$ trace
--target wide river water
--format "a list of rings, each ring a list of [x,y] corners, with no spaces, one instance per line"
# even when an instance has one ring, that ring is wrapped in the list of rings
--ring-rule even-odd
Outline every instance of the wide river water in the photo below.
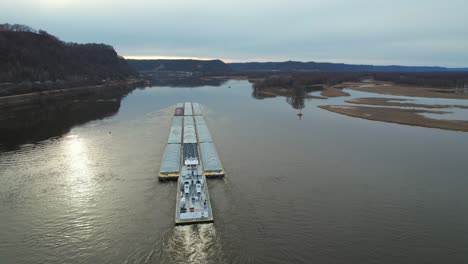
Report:
[[[259,100],[252,97],[252,85],[245,81],[230,81],[218,87],[208,86],[189,88],[152,87],[135,90],[122,99],[118,112],[112,116],[80,124],[48,139],[11,146],[0,151],[0,263],[335,263],[461,263],[468,263],[468,133],[409,126],[358,119],[326,111],[316,106],[327,102],[315,99],[306,100],[301,121],[284,96]],[[203,105],[207,122],[226,172],[226,178],[208,182],[215,220],[214,224],[174,227],[176,188],[175,182],[159,182],[157,177],[171,122],[174,104],[186,101],[196,101]]]

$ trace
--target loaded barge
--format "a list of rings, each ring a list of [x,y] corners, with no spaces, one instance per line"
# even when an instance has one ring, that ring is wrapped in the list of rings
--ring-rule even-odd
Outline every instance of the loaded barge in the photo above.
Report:
[[[162,162],[159,177],[160,180],[178,180],[176,206],[175,221],[176,225],[183,224],[188,224],[209,222],[213,222],[213,217],[206,180],[207,177],[220,177],[224,176],[224,170],[220,161],[207,126],[202,114],[201,107],[198,103],[178,103],[175,109],[173,121],[168,140],[168,144],[165,151]]]

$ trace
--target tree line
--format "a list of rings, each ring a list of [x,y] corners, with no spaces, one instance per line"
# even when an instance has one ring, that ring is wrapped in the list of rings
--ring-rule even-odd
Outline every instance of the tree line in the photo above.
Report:
[[[265,76],[265,73],[253,74],[249,74],[249,78],[253,79],[262,78],[254,82],[254,86],[258,88],[279,87],[286,88],[301,87],[305,87],[317,85],[321,85],[330,86],[338,84],[343,82],[356,81],[360,81],[364,76],[368,76],[364,73],[346,73],[340,72],[336,73],[330,72],[314,72],[304,73],[298,72],[300,73],[294,73],[269,75]]]
[[[305,87],[316,85],[333,86],[345,82],[357,82],[366,79],[373,79],[379,81],[386,81],[398,84],[416,86],[442,88],[461,88],[468,87],[468,72],[305,72],[275,73],[258,72],[254,73],[247,73],[249,79],[256,79],[253,85],[257,88],[270,88],[274,87],[291,88],[300,86]]]
[[[62,81],[71,82],[93,82],[105,80],[123,80],[136,74],[134,70],[128,65],[124,58],[118,56],[112,46],[101,44],[87,44],[67,43],[60,40],[56,37],[43,30],[36,30],[24,25],[1,24],[0,27],[0,83],[17,83],[32,82],[37,83]]]
[[[372,76],[376,80],[393,82],[399,84],[404,84],[408,85],[428,87],[443,88],[461,88],[468,87],[468,72],[424,72],[402,73],[390,73],[376,72],[368,75]]]

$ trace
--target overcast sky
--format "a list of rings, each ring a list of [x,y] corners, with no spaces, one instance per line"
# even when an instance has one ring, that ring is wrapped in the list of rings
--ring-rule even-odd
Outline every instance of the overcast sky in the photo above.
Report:
[[[121,56],[158,56],[181,57],[218,58],[228,61],[273,61],[294,60],[376,64],[433,65],[456,67],[468,67],[468,0],[462,0],[269,0],[184,0],[0,0],[0,23],[12,23],[25,24],[37,29],[43,29],[65,41],[106,43],[112,45]]]

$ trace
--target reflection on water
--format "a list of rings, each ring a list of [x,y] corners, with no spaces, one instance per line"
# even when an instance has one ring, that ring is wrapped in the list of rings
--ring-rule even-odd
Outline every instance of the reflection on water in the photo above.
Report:
[[[322,90],[322,86],[310,86],[306,87],[302,86],[294,86],[287,88],[275,88],[271,89],[263,87],[259,87],[255,85],[252,85],[252,97],[256,99],[261,100],[268,98],[273,98],[279,96],[286,97],[286,101],[293,109],[297,110],[296,113],[300,121],[303,115],[303,110],[305,107],[305,99],[314,100],[308,96],[310,93],[318,90]]]
[[[68,173],[67,174],[67,178],[73,187],[73,191],[69,194],[72,201],[75,196],[79,201],[80,197],[84,197],[89,196],[88,192],[93,191],[92,180],[94,177],[92,170],[89,166],[93,163],[89,160],[88,149],[85,140],[76,135],[68,135],[65,139],[63,152],[65,156],[66,161],[64,161],[67,166],[65,169]]]
[[[117,90],[104,95],[88,96],[85,98],[61,99],[48,102],[45,104],[40,104],[20,105],[15,108],[0,112],[0,148],[14,149],[18,146],[25,143],[32,143],[67,133],[72,127],[94,120],[109,117],[117,113],[119,109],[122,98],[127,94],[129,90]]]
[[[262,100],[252,99],[252,85],[245,81],[230,81],[218,87],[206,86],[196,88],[151,87],[135,90],[120,102],[117,114],[112,117],[76,125],[63,135],[30,144],[23,144],[10,151],[0,151],[0,263],[198,263],[350,263],[466,263],[468,234],[467,174],[468,168],[468,134],[357,119],[321,110],[317,105],[338,102],[344,98],[308,100],[299,94]],[[176,183],[159,184],[157,176],[166,144],[175,103],[195,100],[203,105],[206,120],[226,171],[226,179],[208,182],[215,218],[214,224],[174,227]],[[307,118],[298,123],[294,111],[302,111]]]
[[[304,87],[294,87],[292,92],[291,95],[286,98],[286,100],[294,109],[299,110],[297,114],[300,120],[301,120],[303,115],[302,110],[305,106],[304,99],[307,94],[307,93]]]

